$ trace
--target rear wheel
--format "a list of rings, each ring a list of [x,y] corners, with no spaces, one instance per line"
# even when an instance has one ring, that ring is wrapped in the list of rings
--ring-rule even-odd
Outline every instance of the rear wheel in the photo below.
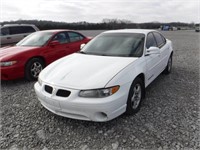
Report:
[[[170,57],[169,57],[167,65],[164,71],[165,74],[170,74],[172,69],[172,53]]]
[[[44,67],[44,63],[41,59],[37,58],[32,58],[32,59],[28,61],[25,67],[25,78],[30,81],[37,80],[38,77],[40,72],[41,72]]]
[[[144,84],[142,80],[140,78],[136,78],[133,82],[129,91],[129,94],[127,102],[126,114],[133,114],[138,112],[140,108],[142,100],[143,100],[145,92]]]

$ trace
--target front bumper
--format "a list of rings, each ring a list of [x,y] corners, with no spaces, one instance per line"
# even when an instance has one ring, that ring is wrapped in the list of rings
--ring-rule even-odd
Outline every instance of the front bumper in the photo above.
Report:
[[[14,65],[12,66],[4,67],[0,67],[1,71],[1,80],[11,80],[24,77],[24,67],[22,66]]]
[[[82,120],[88,120],[92,121],[101,122],[108,121],[113,119],[125,112],[126,108],[126,103],[129,89],[128,84],[120,87],[119,91],[112,95],[108,97],[104,98],[83,98],[78,96],[80,90],[70,89],[52,85],[49,86],[53,87],[53,90],[51,94],[50,95],[47,91],[46,93],[44,86],[50,84],[47,84],[43,82],[41,86],[37,81],[34,86],[36,94],[39,100],[44,107],[50,111],[58,115],[70,118]],[[60,89],[62,89],[70,91],[71,93],[68,97],[64,97],[56,96],[56,92]]]

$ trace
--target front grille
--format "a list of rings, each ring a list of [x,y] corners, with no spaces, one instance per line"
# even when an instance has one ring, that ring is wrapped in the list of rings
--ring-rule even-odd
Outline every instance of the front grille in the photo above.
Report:
[[[71,92],[66,90],[60,89],[59,89],[56,94],[57,96],[64,97],[68,97],[71,93]]]
[[[45,88],[44,88],[47,93],[52,94],[53,88],[51,86],[45,85]]]

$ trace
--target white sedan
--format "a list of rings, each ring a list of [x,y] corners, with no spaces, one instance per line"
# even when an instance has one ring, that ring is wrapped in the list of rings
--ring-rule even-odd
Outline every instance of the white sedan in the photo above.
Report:
[[[50,111],[58,115],[70,118],[95,121],[100,122],[108,121],[115,118],[125,112],[128,114],[133,114],[139,111],[143,99],[145,94],[145,89],[161,72],[165,72],[167,74],[171,72],[173,51],[172,42],[164,37],[161,33],[153,30],[123,29],[125,30],[119,30],[107,31],[97,36],[82,48],[80,52],[69,55],[56,61],[45,68],[39,75],[38,82],[34,85],[35,91],[39,100],[44,107]]]

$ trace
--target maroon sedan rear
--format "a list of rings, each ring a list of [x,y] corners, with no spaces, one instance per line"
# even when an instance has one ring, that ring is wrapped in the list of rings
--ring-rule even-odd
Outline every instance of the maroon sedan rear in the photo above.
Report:
[[[56,60],[60,58],[80,50],[80,44],[85,44],[91,39],[79,33],[74,31],[66,30],[46,30],[44,31],[39,31],[32,34],[28,36],[15,45],[15,46],[3,48],[0,49],[0,56],[1,76],[1,80],[11,80],[24,77],[28,80],[36,80],[41,70],[46,66]]]

